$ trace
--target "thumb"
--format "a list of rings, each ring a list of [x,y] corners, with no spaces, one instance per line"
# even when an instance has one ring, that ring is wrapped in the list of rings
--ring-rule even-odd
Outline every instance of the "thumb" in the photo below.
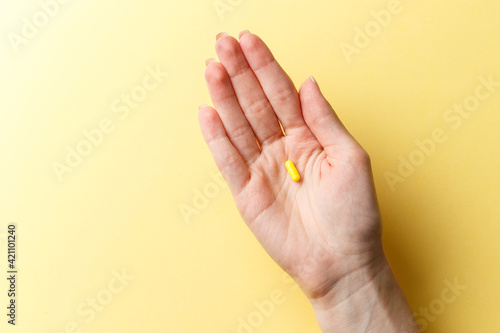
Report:
[[[317,83],[312,76],[303,83],[299,91],[300,100],[304,119],[308,127],[329,156],[333,156],[335,146],[344,145],[352,145],[355,141],[354,139],[343,125],[331,106],[322,94]]]

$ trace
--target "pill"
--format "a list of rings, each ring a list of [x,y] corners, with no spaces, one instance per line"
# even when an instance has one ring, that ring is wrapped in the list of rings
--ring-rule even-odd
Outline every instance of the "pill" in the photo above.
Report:
[[[289,174],[293,181],[298,182],[300,179],[300,175],[297,170],[293,162],[289,160],[287,161],[286,161],[285,165],[289,173]]]

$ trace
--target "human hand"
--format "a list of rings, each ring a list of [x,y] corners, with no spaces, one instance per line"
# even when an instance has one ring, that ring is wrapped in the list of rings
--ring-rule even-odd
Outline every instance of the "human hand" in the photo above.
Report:
[[[218,34],[216,50],[220,62],[208,59],[205,75],[210,95],[216,109],[205,105],[200,106],[199,119],[202,132],[217,165],[228,184],[240,214],[256,237],[272,258],[295,279],[312,303],[322,327],[326,330],[352,325],[327,323],[321,318],[333,315],[330,310],[366,297],[360,297],[359,289],[373,290],[372,301],[384,300],[376,290],[380,283],[390,283],[390,288],[394,293],[399,291],[382,249],[380,217],[368,155],[344,127],[312,78],[306,80],[298,92],[290,79],[277,62],[268,48],[259,37],[249,32],[241,32],[239,41],[226,34]],[[293,161],[302,179],[294,183],[284,166],[287,160]],[[367,312],[355,308],[340,311],[348,316],[362,317]],[[406,315],[409,310],[404,298],[396,303],[405,303]],[[366,327],[380,327],[378,323]]]

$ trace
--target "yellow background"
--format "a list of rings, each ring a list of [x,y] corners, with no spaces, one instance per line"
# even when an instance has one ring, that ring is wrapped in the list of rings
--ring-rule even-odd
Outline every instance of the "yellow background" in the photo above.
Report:
[[[427,332],[497,332],[500,328],[499,202],[499,88],[455,130],[442,117],[449,108],[474,94],[480,76],[500,82],[500,5],[499,1],[401,0],[401,11],[349,62],[342,52],[341,43],[354,44],[355,30],[374,20],[369,12],[387,9],[390,1],[266,1],[262,0],[142,1],[66,1],[33,36],[14,48],[8,36],[21,35],[25,17],[31,21],[42,10],[37,0],[0,2],[0,270],[0,308],[6,309],[6,230],[11,221],[18,225],[18,326],[7,325],[6,310],[1,310],[1,332],[71,332],[71,321],[83,332],[237,332],[240,319],[247,321],[258,309],[254,302],[269,300],[272,292],[283,293],[283,300],[252,331],[257,332],[320,332],[308,302],[260,247],[239,216],[226,185],[221,186],[209,175],[217,170],[199,132],[197,105],[210,102],[203,76],[205,58],[214,57],[215,34],[223,30],[233,35],[246,28],[262,36],[297,86],[312,73],[347,127],[371,155],[375,180],[384,220],[384,243],[388,257],[415,313],[440,297],[446,281],[457,280],[467,288],[428,325]],[[429,138],[434,128],[441,128],[448,137],[416,170],[392,191],[385,178],[386,172],[398,173],[399,156],[406,158],[417,149],[415,141]],[[96,129],[103,119],[111,119],[115,129],[60,181],[53,169],[53,162],[65,163],[67,146],[75,148],[84,138],[82,131]],[[112,109],[113,101],[136,88],[148,74],[147,67],[170,74],[123,120]],[[134,277],[88,324],[76,309],[100,293],[102,298],[117,271]],[[196,197],[196,191],[211,191],[208,203]],[[187,218],[180,211],[188,205],[198,213]],[[226,4],[220,16],[214,6],[218,3]]]

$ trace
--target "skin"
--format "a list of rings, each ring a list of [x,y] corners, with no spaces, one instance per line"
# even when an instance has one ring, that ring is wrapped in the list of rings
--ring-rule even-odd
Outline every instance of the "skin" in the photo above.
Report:
[[[344,127],[312,77],[305,81],[298,92],[290,79],[275,59],[267,46],[257,35],[243,30],[238,40],[224,33],[218,34],[215,47],[219,61],[207,59],[205,74],[207,86],[215,108],[201,104],[199,111],[200,128],[217,165],[228,184],[240,214],[255,236],[272,258],[296,281],[310,301],[323,332],[419,332],[407,302],[386,259],[381,242],[381,219],[375,192],[369,156]],[[301,177],[300,182],[293,182],[285,167],[286,160],[293,161]]]

